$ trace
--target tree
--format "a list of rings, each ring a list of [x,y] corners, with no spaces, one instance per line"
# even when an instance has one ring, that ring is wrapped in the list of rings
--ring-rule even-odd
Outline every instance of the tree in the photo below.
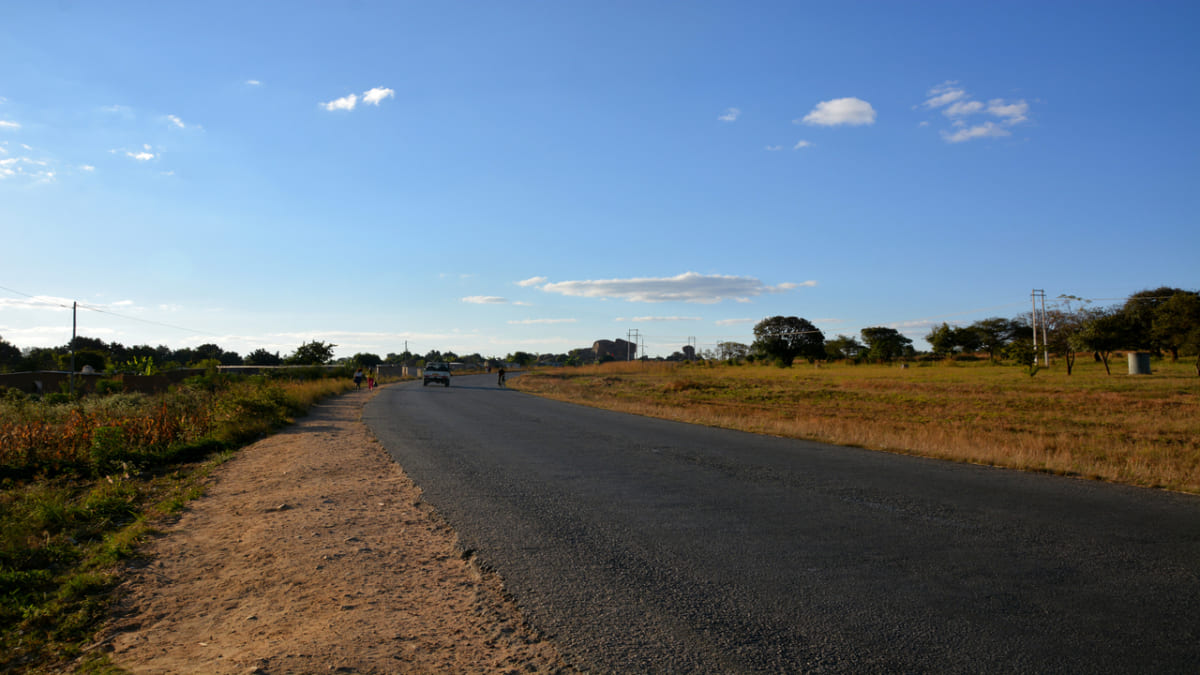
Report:
[[[20,371],[38,371],[53,370],[57,369],[56,354],[54,350],[47,348],[32,348],[23,352],[22,358],[17,368]]]
[[[1085,308],[1072,309],[1069,303],[1064,307],[1047,310],[1044,317],[1045,325],[1046,349],[1061,356],[1066,364],[1068,377],[1072,374],[1077,354],[1082,347],[1078,337],[1083,325],[1090,318]],[[1022,336],[1009,343],[1014,344],[1018,342],[1028,342],[1032,352],[1032,331],[1029,338]]]
[[[0,372],[7,372],[15,369],[19,364],[21,357],[21,353],[20,349],[0,337]]]
[[[196,363],[209,360],[216,360],[222,365],[241,365],[243,361],[242,357],[235,352],[227,352],[219,346],[211,343],[207,343],[199,346],[194,349],[194,354],[191,362]]]
[[[931,346],[934,355],[949,356],[957,350],[956,331],[944,322],[939,326],[934,328],[924,338]]]
[[[101,351],[90,349],[76,350],[74,354],[74,366],[75,372],[80,372],[85,367],[90,366],[95,372],[103,372],[107,370],[107,355]],[[72,355],[69,352],[58,355],[58,366],[60,370],[70,370],[72,365]]]
[[[524,367],[537,362],[537,355],[522,351],[517,351],[517,352],[510,354],[506,357],[506,361]]]
[[[718,342],[716,346],[715,358],[724,361],[739,361],[746,358],[750,352],[750,347],[742,343],[728,341],[724,342]]]
[[[412,365],[416,358],[414,354],[407,350],[399,354],[389,353],[384,362],[391,364],[404,365]]]
[[[330,363],[333,359],[333,348],[338,345],[317,341],[309,343],[304,343],[291,355],[284,361],[289,365],[324,365]]]
[[[774,316],[760,321],[754,328],[755,340],[752,346],[754,351],[777,360],[787,367],[791,366],[795,358],[802,356],[810,362],[825,358],[824,334],[807,320],[799,317]]]
[[[968,329],[978,341],[975,349],[982,349],[988,352],[990,360],[996,360],[997,356],[1006,345],[1013,340],[1017,332],[1018,322],[1009,319],[994,317],[974,322]]]
[[[262,348],[259,348],[247,355],[244,359],[244,365],[255,366],[277,366],[282,365],[283,361],[278,352],[272,353]]]
[[[840,334],[834,338],[826,341],[825,346],[827,358],[832,360],[841,359],[846,359],[857,360],[865,350],[864,346],[854,337]]]
[[[1200,326],[1200,294],[1187,291],[1178,291],[1165,300],[1157,304],[1152,314],[1149,334],[1152,344],[1171,353],[1173,363],[1178,360],[1180,348],[1190,342],[1190,337]]]
[[[380,356],[372,353],[359,353],[350,358],[351,363],[357,366],[369,369],[374,368],[384,361]]]
[[[1107,374],[1111,375],[1109,360],[1112,352],[1118,349],[1129,347],[1136,339],[1135,330],[1131,324],[1129,316],[1119,309],[1105,309],[1101,310],[1093,310],[1090,317],[1085,321],[1076,337],[1076,345],[1082,349],[1095,352],[1103,362]]]
[[[1197,374],[1200,375],[1200,294],[1180,291],[1158,306],[1154,315],[1151,328],[1151,337],[1172,353],[1172,361],[1177,361],[1180,349],[1190,347],[1197,349]]]
[[[1160,287],[1155,289],[1141,291],[1130,296],[1119,310],[1125,317],[1127,334],[1129,342],[1121,347],[1144,350],[1159,351],[1170,348],[1153,337],[1153,322],[1158,309],[1171,298],[1180,293],[1189,293],[1181,289],[1170,287]]]
[[[867,349],[867,358],[878,361],[890,361],[905,355],[911,351],[912,340],[906,337],[894,329],[886,327],[869,327],[861,330],[860,332]]]

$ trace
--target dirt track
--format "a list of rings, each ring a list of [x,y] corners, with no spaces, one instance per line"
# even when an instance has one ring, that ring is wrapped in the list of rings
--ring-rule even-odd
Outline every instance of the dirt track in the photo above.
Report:
[[[386,673],[571,672],[553,646],[530,631],[496,577],[482,573],[458,552],[455,534],[420,502],[420,492],[359,421],[361,408],[370,395],[364,391],[330,399],[285,431],[246,448],[214,473],[207,493],[147,547],[148,558],[131,567],[105,643],[115,663],[135,673]]]

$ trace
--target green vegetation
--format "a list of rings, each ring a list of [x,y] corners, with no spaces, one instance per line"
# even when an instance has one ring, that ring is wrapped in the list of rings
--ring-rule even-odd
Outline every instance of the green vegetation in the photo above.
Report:
[[[952,460],[1200,493],[1200,382],[1185,364],[1157,358],[1151,375],[1107,375],[1104,365],[1087,358],[1069,377],[1061,364],[1041,369],[1034,378],[1022,364],[1000,365],[987,360],[963,361],[949,359],[903,365],[834,363],[784,369],[754,365],[729,365],[711,361],[694,363],[612,363],[599,366],[536,370],[512,381],[510,387],[546,397],[632,413],[741,430]]]
[[[138,544],[152,532],[152,522],[180,511],[187,502],[201,494],[203,478],[239,446],[281,426],[322,398],[348,390],[353,384],[344,377],[300,381],[213,374],[193,378],[162,395],[117,394],[57,402],[37,400],[9,389],[0,400],[0,672],[115,672],[100,652],[85,652],[104,617],[118,579],[118,564],[135,554]]]

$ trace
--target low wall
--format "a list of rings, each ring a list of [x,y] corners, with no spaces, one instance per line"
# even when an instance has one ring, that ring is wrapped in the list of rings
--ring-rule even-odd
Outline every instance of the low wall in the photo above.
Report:
[[[205,372],[200,369],[182,369],[151,376],[121,375],[110,376],[94,373],[75,373],[75,387],[77,391],[93,392],[98,381],[108,379],[122,381],[124,390],[146,393],[153,393],[167,390],[171,384],[175,384],[187,378]],[[64,371],[39,371],[31,372],[0,374],[0,388],[13,388],[28,394],[38,394],[43,395],[68,391],[71,373]]]

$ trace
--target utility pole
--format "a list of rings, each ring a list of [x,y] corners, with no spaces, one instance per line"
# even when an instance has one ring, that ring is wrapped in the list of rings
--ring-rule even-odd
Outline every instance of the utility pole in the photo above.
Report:
[[[1035,361],[1036,363],[1038,348],[1038,321],[1037,298],[1038,289],[1034,289],[1031,293],[1032,311],[1033,345],[1033,352],[1035,356]]]
[[[1043,366],[1049,368],[1049,363],[1047,329],[1048,319],[1045,304],[1045,294],[1043,290],[1040,293],[1042,316],[1042,320],[1041,324],[1042,328],[1042,341],[1044,353]]]
[[[1033,314],[1033,348],[1036,364],[1038,349],[1038,329],[1040,321],[1042,334],[1043,364],[1045,367],[1049,367],[1047,328],[1046,329],[1047,317],[1045,306],[1045,293],[1043,289],[1034,289],[1031,294]],[[1039,321],[1039,313],[1038,300],[1041,299],[1041,316]]]
[[[627,357],[626,361],[632,361],[632,356],[630,352],[630,345],[637,345],[641,338],[640,334],[638,329],[630,329],[627,333]]]
[[[688,345],[693,348],[691,352],[692,356],[692,360],[696,360],[696,349],[695,351],[696,343],[696,336],[688,336]]]
[[[77,326],[77,302],[73,302],[73,316],[72,337],[70,347],[70,366],[69,385],[71,397],[74,398],[75,388],[75,349]]]

